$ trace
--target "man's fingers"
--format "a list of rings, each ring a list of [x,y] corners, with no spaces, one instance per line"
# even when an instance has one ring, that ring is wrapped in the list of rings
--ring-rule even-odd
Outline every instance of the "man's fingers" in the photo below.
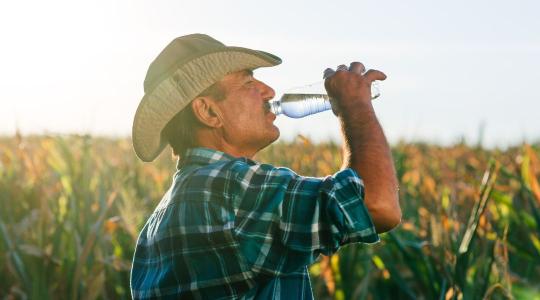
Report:
[[[349,71],[354,72],[359,74],[363,74],[365,71],[365,67],[362,63],[358,62],[353,62],[350,64]]]
[[[346,65],[343,64],[339,65],[336,69],[336,71],[348,71],[348,67]]]
[[[363,74],[363,77],[369,82],[377,81],[377,80],[381,81],[386,79],[386,75],[382,72],[378,70],[371,69],[365,72],[365,67],[362,63],[358,62],[352,62],[349,67],[343,65],[339,65],[335,72],[332,68],[328,68],[324,71],[323,78],[324,80],[332,76],[337,72],[342,71],[348,71],[353,72],[359,74]]]
[[[370,69],[372,70],[368,70],[364,75],[365,78],[370,82],[377,80],[381,81],[386,79],[387,76],[382,72],[381,71]]]
[[[323,75],[323,79],[326,79],[336,73],[335,72],[333,69],[329,68],[328,68],[324,71]]]

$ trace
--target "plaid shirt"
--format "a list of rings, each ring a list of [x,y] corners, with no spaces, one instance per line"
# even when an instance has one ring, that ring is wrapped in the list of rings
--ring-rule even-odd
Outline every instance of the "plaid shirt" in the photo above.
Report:
[[[204,148],[189,149],[179,164],[172,185],[146,223],[138,239],[131,274],[131,289],[133,298],[138,299],[313,299],[307,267],[314,262],[320,254],[329,255],[336,252],[342,245],[358,242],[373,243],[379,240],[368,212],[363,202],[364,191],[363,182],[352,169],[346,169],[325,178],[301,177],[288,168],[279,168],[266,164],[261,164],[246,158],[236,158],[221,152]]]

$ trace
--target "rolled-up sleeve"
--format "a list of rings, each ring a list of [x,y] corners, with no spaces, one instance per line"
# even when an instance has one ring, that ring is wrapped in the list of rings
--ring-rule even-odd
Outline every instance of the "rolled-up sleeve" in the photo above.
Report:
[[[248,163],[239,163],[235,168],[237,182],[234,189],[233,205],[235,210],[235,235],[239,242],[242,253],[254,271],[276,275],[296,271],[314,262],[320,254],[329,255],[339,250],[340,246],[352,243],[372,243],[380,241],[368,211],[364,204],[364,186],[360,177],[351,169],[344,169],[331,176],[320,178],[300,176],[288,168],[276,168],[271,165]]]

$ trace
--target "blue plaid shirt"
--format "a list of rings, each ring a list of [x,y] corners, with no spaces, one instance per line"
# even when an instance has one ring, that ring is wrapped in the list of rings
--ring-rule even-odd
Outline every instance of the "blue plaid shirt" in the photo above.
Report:
[[[368,212],[363,202],[364,192],[363,182],[353,170],[346,169],[325,178],[303,177],[286,168],[280,168],[265,164],[261,164],[246,158],[236,158],[219,151],[203,148],[189,149],[179,164],[172,185],[144,226],[137,242],[131,274],[131,291],[134,299],[313,299],[307,267],[314,262],[320,254],[331,255],[343,245],[356,242],[373,243],[379,240]]]

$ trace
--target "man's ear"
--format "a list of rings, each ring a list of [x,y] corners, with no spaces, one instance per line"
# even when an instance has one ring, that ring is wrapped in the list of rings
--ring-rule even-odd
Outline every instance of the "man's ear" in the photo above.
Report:
[[[200,97],[193,100],[191,104],[194,115],[198,120],[201,124],[209,127],[218,128],[222,126],[221,112],[219,106],[211,99],[207,97]]]

